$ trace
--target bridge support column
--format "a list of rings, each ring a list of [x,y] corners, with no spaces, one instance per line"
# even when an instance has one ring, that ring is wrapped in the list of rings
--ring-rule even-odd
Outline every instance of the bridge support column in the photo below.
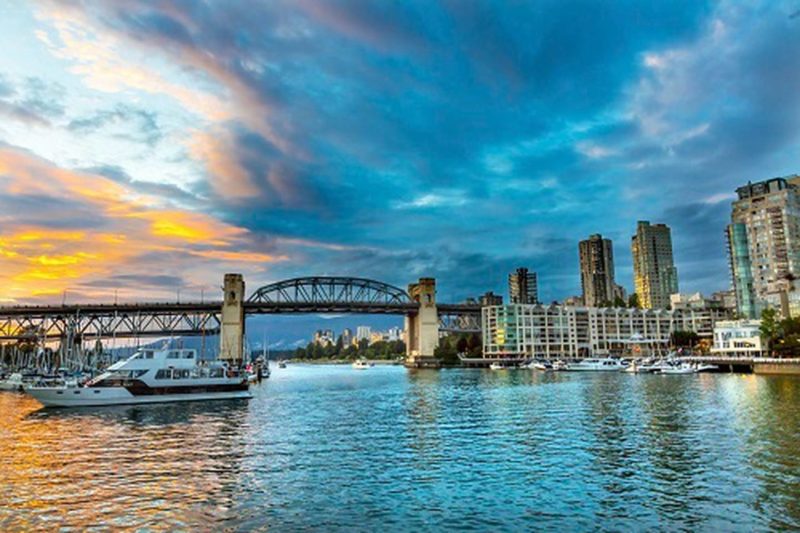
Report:
[[[407,350],[406,367],[437,367],[441,364],[434,356],[434,351],[438,345],[439,339],[439,321],[436,303],[436,293],[435,278],[421,278],[418,283],[409,284],[408,292],[412,299],[420,304],[416,314],[407,315],[405,319],[406,346]]]
[[[233,363],[241,363],[244,356],[244,343],[245,323],[243,303],[245,290],[245,284],[242,274],[224,274],[224,295],[221,313],[220,344],[219,359]]]

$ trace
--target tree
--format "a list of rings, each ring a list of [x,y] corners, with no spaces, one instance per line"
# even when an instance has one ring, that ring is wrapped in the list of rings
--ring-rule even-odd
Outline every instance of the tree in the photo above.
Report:
[[[626,303],[625,303],[624,299],[619,296],[614,297],[613,307],[619,308],[623,308],[626,307]]]
[[[778,320],[778,313],[775,309],[767,308],[762,311],[761,318],[761,324],[759,328],[762,337],[766,342],[768,351],[771,351],[775,343],[777,343],[782,335],[780,324]]]
[[[674,348],[687,347],[692,348],[700,341],[698,334],[692,331],[673,331],[670,336],[670,343]]]
[[[464,353],[467,351],[468,347],[468,340],[464,337],[462,336],[457,340],[456,345],[456,349],[458,353]]]
[[[637,293],[633,293],[629,296],[628,303],[628,307],[631,308],[640,308],[641,306],[638,294]]]

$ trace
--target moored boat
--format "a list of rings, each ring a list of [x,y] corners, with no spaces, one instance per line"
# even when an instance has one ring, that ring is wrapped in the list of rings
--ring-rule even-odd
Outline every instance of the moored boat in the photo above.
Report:
[[[358,359],[352,363],[352,367],[355,369],[363,370],[364,369],[369,369],[373,365],[362,359]]]
[[[5,379],[0,380],[0,391],[7,391],[22,392],[26,384],[21,373],[13,373]]]
[[[705,372],[713,372],[719,370],[719,368],[717,365],[709,364],[697,364],[695,368],[698,373]]]
[[[489,367],[492,370],[509,370],[517,368],[514,364],[505,362],[495,361],[490,364]]]
[[[574,363],[569,363],[567,370],[572,371],[601,371],[605,372],[612,371],[621,371],[626,367],[621,360],[609,358],[587,358]]]
[[[38,386],[26,387],[25,391],[45,406],[69,407],[119,405],[226,399],[246,399],[251,397],[247,374],[220,362],[198,362],[196,351],[187,349],[173,349],[157,350],[147,349],[136,353],[126,360],[113,364],[102,374],[82,386],[66,383],[59,386]]]

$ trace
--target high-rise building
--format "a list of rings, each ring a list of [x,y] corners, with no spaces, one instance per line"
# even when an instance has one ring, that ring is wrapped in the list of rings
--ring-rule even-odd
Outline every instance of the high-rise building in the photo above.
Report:
[[[791,280],[800,274],[800,176],[794,175],[745,185],[736,190],[738,198],[732,205],[731,223],[727,228],[728,247],[733,286],[736,296],[737,311],[743,317],[756,318],[769,301],[779,299],[780,294],[791,290]]]
[[[352,330],[348,328],[345,328],[342,332],[341,337],[343,346],[346,347],[352,344],[354,339],[352,332]]]
[[[335,338],[333,330],[327,329],[329,330],[317,330],[314,335],[313,339],[312,339],[314,343],[323,346],[335,344]]]
[[[598,307],[611,305],[617,295],[617,288],[615,279],[612,240],[603,238],[600,234],[595,234],[579,243],[579,253],[582,293],[583,304],[592,307]]]
[[[497,305],[501,305],[503,303],[503,299],[501,295],[495,295],[492,291],[488,291],[479,297],[479,302],[481,306]]]
[[[530,304],[538,304],[538,298],[537,276],[535,272],[531,271],[521,266],[508,276],[509,292],[509,299],[511,303]]]
[[[678,279],[677,270],[674,265],[670,227],[663,224],[656,224],[652,225],[647,221],[638,221],[637,226],[637,232],[632,238],[631,248],[633,257],[634,287],[641,307],[650,309],[665,308],[670,307],[670,295],[678,292]]]
[[[371,327],[367,326],[358,326],[356,330],[356,340],[357,342],[365,339],[369,340],[371,337]]]

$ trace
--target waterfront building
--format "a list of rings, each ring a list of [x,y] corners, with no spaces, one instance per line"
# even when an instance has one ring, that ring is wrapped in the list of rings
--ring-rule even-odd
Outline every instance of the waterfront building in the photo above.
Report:
[[[531,304],[535,304],[539,302],[538,297],[537,276],[536,272],[530,271],[524,267],[518,268],[508,276],[509,297],[510,303]]]
[[[611,305],[614,301],[618,287],[615,282],[615,274],[612,241],[599,234],[593,234],[587,239],[579,242],[579,256],[583,305],[594,307]]]
[[[642,308],[650,309],[667,308],[670,303],[670,295],[678,292],[678,274],[674,263],[670,228],[664,224],[651,224],[647,221],[638,221],[637,226],[637,232],[632,238],[631,246],[633,258],[634,282],[634,288]]]
[[[365,339],[369,340],[371,336],[371,327],[367,326],[358,326],[356,330],[356,342],[358,342]]]
[[[789,284],[792,279],[800,274],[800,176],[795,175],[748,184],[736,189],[737,200],[732,203],[731,223],[726,229],[730,270],[737,303],[737,311],[741,316],[752,318],[759,316],[762,309],[780,299],[780,294],[790,289]]]
[[[563,300],[563,306],[584,306],[583,298],[580,296],[574,295],[568,297]]]
[[[712,352],[719,355],[738,356],[763,356],[766,352],[766,347],[762,340],[760,330],[761,320],[743,319],[741,320],[720,321],[715,324]]]
[[[534,305],[513,304],[509,305],[483,307],[482,312],[483,358],[515,357],[574,358],[605,355],[640,355],[650,353],[665,353],[668,349],[671,333],[678,331],[693,331],[702,339],[711,340],[715,322],[726,315],[710,310],[683,310],[582,307],[555,305]]]

